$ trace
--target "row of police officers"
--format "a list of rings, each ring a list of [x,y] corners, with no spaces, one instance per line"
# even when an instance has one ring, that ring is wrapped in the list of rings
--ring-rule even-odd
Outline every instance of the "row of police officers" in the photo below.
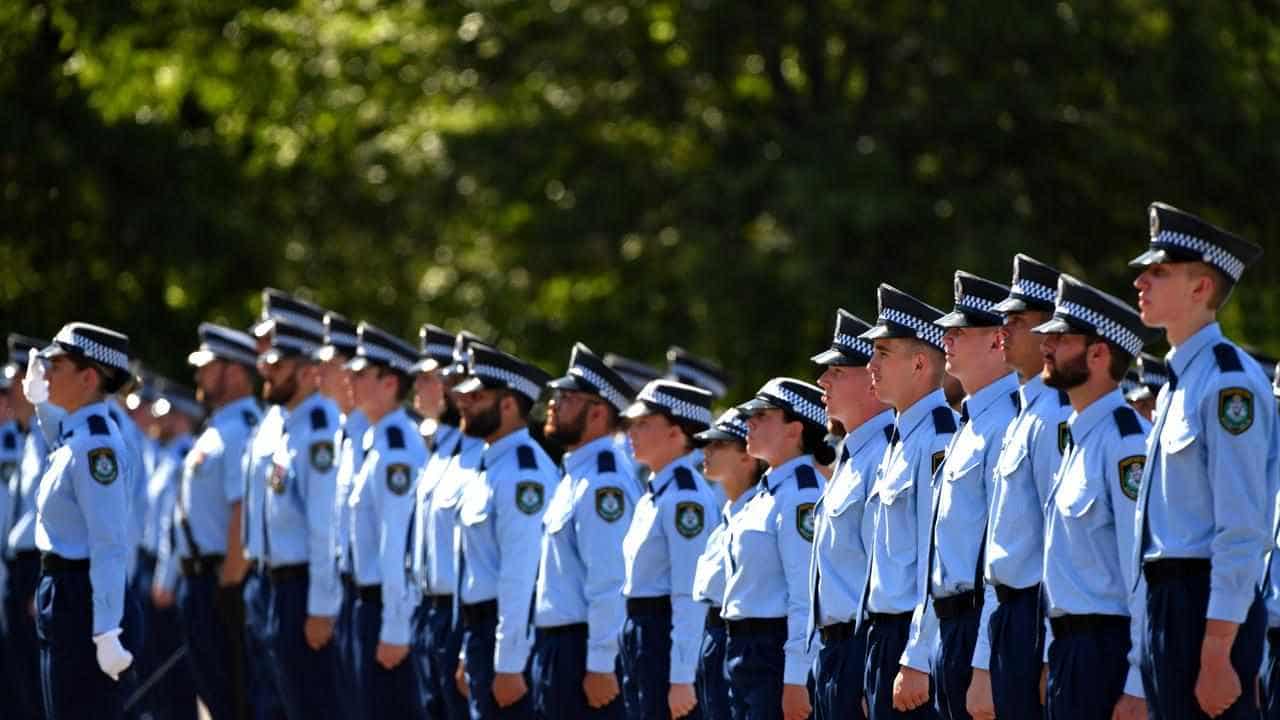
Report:
[[[671,374],[576,343],[559,378],[474,336],[423,325],[417,346],[277,290],[264,290],[262,319],[247,332],[206,322],[198,329],[194,392],[173,381],[135,382],[126,335],[76,321],[48,341],[11,335],[0,434],[4,559],[4,717],[194,717],[197,696],[213,718],[786,718],[1280,718],[1280,571],[1274,571],[1280,442],[1270,361],[1259,361],[1223,336],[1215,316],[1261,248],[1168,204],[1151,204],[1149,248],[1135,259],[1137,306],[1021,253],[1008,285],[957,270],[953,308],[947,313],[886,283],[873,324],[839,309],[830,348],[813,357],[817,382],[780,376],[714,418],[727,384],[718,366],[674,347]],[[1171,348],[1163,360],[1141,352],[1163,336]],[[531,412],[549,390],[544,423],[531,424]]]

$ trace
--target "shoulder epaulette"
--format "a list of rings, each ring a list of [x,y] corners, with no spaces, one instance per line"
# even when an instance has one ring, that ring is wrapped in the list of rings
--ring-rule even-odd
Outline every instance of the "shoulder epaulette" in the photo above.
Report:
[[[311,426],[312,430],[322,430],[328,427],[328,417],[323,407],[317,407],[312,409],[310,416]]]
[[[517,456],[518,468],[526,470],[536,470],[538,466],[536,455],[532,447],[528,445],[521,445],[517,447]]]
[[[119,426],[123,429],[123,420],[118,409],[110,404],[107,404],[107,412],[111,419]]]
[[[616,458],[611,450],[604,450],[599,453],[597,457],[597,473],[611,473],[617,471]]]
[[[247,410],[242,410],[241,415],[242,419],[246,426],[251,428],[256,426],[258,419],[256,414]]]
[[[1020,412],[1022,408],[1021,403],[1021,397],[1018,391],[1012,391],[1009,395],[1011,401],[1015,410],[1015,413]]]
[[[5,449],[12,450],[17,448],[17,434],[11,431],[4,433],[3,445]]]
[[[1116,408],[1113,413],[1114,418],[1121,437],[1126,437],[1132,435],[1141,435],[1143,432],[1137,414],[1130,406]]]
[[[944,406],[940,406],[933,409],[932,414],[936,434],[953,434],[957,428],[954,415],[950,408]]]
[[[673,475],[674,481],[678,489],[683,490],[696,490],[697,486],[692,473],[688,468],[681,466],[673,469]]]
[[[386,428],[387,445],[389,449],[405,449],[405,440],[403,432],[399,426],[391,425]]]
[[[87,426],[91,435],[109,435],[110,431],[108,423],[106,419],[100,415],[90,415],[87,419]]]
[[[1065,391],[1060,389],[1057,391],[1059,406],[1061,407],[1065,407],[1070,405],[1070,400],[1069,396]]]
[[[1223,372],[1243,372],[1243,367],[1238,354],[1233,346],[1227,343],[1219,343],[1213,347],[1214,354],[1219,370]]]
[[[795,472],[798,488],[803,489],[817,489],[819,485],[815,471],[810,465],[797,465]]]

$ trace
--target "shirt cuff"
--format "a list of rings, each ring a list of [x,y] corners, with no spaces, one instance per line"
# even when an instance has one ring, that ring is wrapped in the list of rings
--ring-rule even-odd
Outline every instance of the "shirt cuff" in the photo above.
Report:
[[[601,649],[593,649],[588,652],[586,667],[587,671],[599,673],[611,673],[615,671],[615,665],[617,654],[615,650]]]
[[[811,658],[802,653],[787,653],[784,665],[784,684],[806,686],[808,675],[813,665]]]
[[[979,640],[975,646],[972,662],[972,667],[981,670],[990,670],[990,657],[991,651],[989,643]],[[982,628],[979,628],[980,633]]]
[[[511,647],[507,644],[500,643],[495,646],[494,669],[496,673],[520,673],[524,672],[528,659],[528,648]]]
[[[930,662],[931,648],[924,643],[918,643],[916,646],[908,645],[904,651],[900,659],[900,664],[924,673],[931,673]],[[932,612],[931,607],[928,611]]]
[[[692,664],[688,667],[681,667],[681,663],[672,662],[669,676],[669,684],[692,684],[695,678],[696,670]]]
[[[1236,593],[1224,588],[1211,588],[1206,617],[1211,620],[1219,620],[1243,624],[1247,616],[1248,611],[1255,598],[1255,593],[1251,591],[1246,593]]]
[[[1137,668],[1130,667],[1128,671],[1124,688],[1124,694],[1139,698],[1145,698],[1143,686],[1140,673]]]

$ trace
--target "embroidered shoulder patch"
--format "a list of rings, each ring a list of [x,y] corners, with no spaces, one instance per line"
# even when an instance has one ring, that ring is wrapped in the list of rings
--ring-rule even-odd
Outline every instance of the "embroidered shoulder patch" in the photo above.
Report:
[[[530,515],[534,514],[541,510],[544,504],[544,489],[541,483],[533,481],[524,481],[517,484],[515,492],[515,499],[517,507],[521,512]]]
[[[931,458],[931,475],[936,474],[938,470],[942,465],[945,459],[945,451],[934,452]]]
[[[686,538],[694,538],[702,532],[705,522],[704,508],[699,502],[681,502],[676,505],[675,512],[675,525],[679,534]]]
[[[386,472],[386,481],[388,489],[395,495],[404,495],[409,489],[411,482],[411,475],[409,466],[406,464],[398,463],[389,465]]]
[[[815,527],[814,508],[814,503],[800,503],[796,509],[796,528],[799,535],[808,542],[813,542]]]
[[[1068,423],[1064,421],[1059,423],[1058,428],[1058,436],[1057,441],[1060,454],[1065,454],[1066,450],[1072,445],[1072,440]]]
[[[1233,435],[1240,435],[1249,429],[1252,425],[1254,420],[1253,395],[1249,390],[1239,387],[1225,388],[1219,392],[1218,413],[1220,422],[1223,428]]]
[[[319,472],[326,472],[333,467],[334,459],[334,454],[333,443],[329,441],[322,441],[311,444],[309,455],[312,468]]]
[[[1119,464],[1119,481],[1120,487],[1125,496],[1131,500],[1136,500],[1141,486],[1141,480],[1145,463],[1145,457],[1141,455],[1135,455],[1122,459]]]
[[[620,488],[614,487],[601,487],[595,491],[595,507],[598,515],[607,522],[614,522],[623,516],[625,509],[625,497]]]
[[[103,485],[109,485],[118,478],[118,463],[112,449],[104,447],[89,451],[88,456],[90,473],[94,480]]]

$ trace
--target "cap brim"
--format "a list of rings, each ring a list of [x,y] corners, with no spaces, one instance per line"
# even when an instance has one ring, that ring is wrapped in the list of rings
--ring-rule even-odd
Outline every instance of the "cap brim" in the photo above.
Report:
[[[786,409],[781,406],[765,398],[755,397],[738,405],[737,408],[745,414],[749,415],[766,410],[773,409]]]
[[[286,357],[285,353],[277,349],[272,348],[262,353],[258,356],[258,361],[260,364],[273,365]]]
[[[858,336],[860,339],[869,340],[883,339],[903,337],[908,337],[906,333],[900,332],[886,325],[876,325]]]
[[[214,353],[207,350],[198,350],[189,354],[187,359],[187,363],[197,368],[201,368],[217,359]]]
[[[20,374],[25,372],[25,368],[14,363],[11,363],[4,366],[3,371],[0,375],[4,379],[10,381],[14,379]]]
[[[428,357],[420,360],[412,365],[409,369],[410,374],[418,374],[431,372],[441,368],[441,364],[437,359]]]
[[[811,357],[811,362],[819,365],[828,366],[865,366],[869,361],[860,357],[856,357],[848,355],[838,349],[832,348]]]
[[[485,389],[484,381],[478,377],[472,376],[464,380],[453,388],[453,392],[459,394],[470,394]]]
[[[1151,248],[1140,255],[1129,261],[1128,265],[1133,268],[1146,267],[1150,265],[1174,262],[1175,260],[1166,250],[1159,248]]]
[[[251,329],[251,334],[256,338],[261,338],[267,335],[274,329],[276,322],[275,318],[267,318],[253,325]]]
[[[69,351],[57,343],[54,343],[42,349],[36,356],[42,359],[51,359],[57,356],[69,354]]]
[[[1080,332],[1063,319],[1059,318],[1053,318],[1048,321],[1031,329],[1031,332],[1035,334],[1070,334]]]
[[[1132,402],[1153,397],[1153,394],[1151,390],[1145,386],[1139,384],[1139,387],[1135,388],[1125,395],[1126,400]]]
[[[623,411],[619,416],[625,419],[634,419],[650,415],[658,414],[663,412],[663,410],[643,400],[636,400]]]
[[[1009,297],[995,305],[992,310],[997,313],[1006,313],[1021,312],[1033,309],[1024,299],[1013,297]]]
[[[700,447],[714,441],[732,441],[741,443],[745,442],[743,439],[731,433],[713,427],[706,430],[696,433],[693,437],[695,441]]]
[[[567,390],[581,392],[595,393],[595,389],[586,387],[576,376],[571,375],[567,375],[562,377],[556,378],[546,383],[546,387],[555,390]]]
[[[349,360],[344,366],[344,368],[353,372],[358,372],[373,364],[366,356],[356,356]]]
[[[974,326],[967,314],[961,311],[953,311],[941,317],[933,323],[939,326],[946,328],[955,328],[970,327]]]
[[[337,348],[332,345],[322,345],[311,353],[311,359],[322,363],[331,361],[337,355]]]

